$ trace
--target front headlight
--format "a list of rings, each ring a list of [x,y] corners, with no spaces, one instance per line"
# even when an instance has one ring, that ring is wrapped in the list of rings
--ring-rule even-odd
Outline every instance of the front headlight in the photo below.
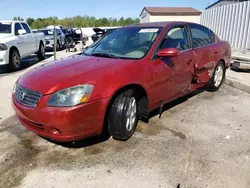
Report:
[[[82,85],[69,88],[62,90],[57,92],[52,95],[48,102],[48,106],[66,107],[75,106],[79,104],[86,103],[88,100],[92,92],[94,86],[86,84],[84,85]]]
[[[8,49],[8,47],[4,44],[0,44],[0,51],[4,51]]]

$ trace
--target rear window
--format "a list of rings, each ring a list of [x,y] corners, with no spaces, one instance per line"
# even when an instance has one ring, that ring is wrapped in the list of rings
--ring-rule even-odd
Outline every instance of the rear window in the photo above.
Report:
[[[212,31],[205,27],[200,25],[192,24],[191,23],[190,28],[192,35],[193,44],[195,48],[205,46],[210,44],[215,43],[215,37]]]
[[[5,33],[3,34],[7,33],[5,34],[11,33],[11,31],[12,23],[8,22],[0,22],[0,33]]]
[[[54,35],[54,31],[52,30],[41,30],[39,31],[44,33],[44,35]]]

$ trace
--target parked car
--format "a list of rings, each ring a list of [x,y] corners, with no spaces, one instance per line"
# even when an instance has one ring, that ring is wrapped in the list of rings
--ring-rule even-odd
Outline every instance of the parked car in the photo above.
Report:
[[[46,50],[50,50],[54,48],[54,29],[43,29],[39,30],[39,32],[43,32],[45,36],[46,44]],[[56,35],[57,39],[56,48],[58,52],[60,49],[64,49],[65,47],[65,36],[61,29],[56,29]]]
[[[14,71],[20,69],[21,59],[30,55],[36,53],[39,59],[41,60],[45,58],[45,38],[44,34],[40,33],[33,33],[27,23],[18,21],[0,21],[0,65],[4,66],[8,66],[9,71]]]
[[[128,140],[134,133],[138,120],[149,118],[149,112],[158,108],[161,115],[163,105],[173,100],[186,95],[198,88],[206,86],[209,91],[217,91],[223,83],[226,71],[231,62],[231,48],[229,43],[218,38],[212,31],[205,27],[194,23],[178,22],[164,22],[160,23],[149,23],[132,25],[117,29],[109,33],[96,43],[91,46],[81,55],[73,56],[66,59],[45,65],[35,69],[22,76],[17,82],[14,88],[12,97],[14,109],[20,122],[28,129],[46,138],[63,142],[74,141],[102,133],[107,128],[112,137],[119,140]]]
[[[88,40],[88,37],[84,34],[80,28],[79,29],[77,28],[63,28],[62,30],[64,33],[66,37],[66,39],[70,39],[69,38],[73,40],[74,43],[77,43],[81,41],[84,46]]]
[[[95,42],[105,35],[105,34],[114,30],[116,29],[105,29],[97,28],[93,28],[93,31],[96,33],[91,37],[93,41],[94,42]]]

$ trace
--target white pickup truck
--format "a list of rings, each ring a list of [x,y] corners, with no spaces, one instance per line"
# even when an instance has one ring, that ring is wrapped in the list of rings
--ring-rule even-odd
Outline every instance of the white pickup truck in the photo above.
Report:
[[[20,21],[0,21],[0,66],[8,66],[8,70],[10,71],[14,71],[19,69],[20,67],[21,59],[30,55],[36,53],[39,59],[42,60],[45,58],[45,37],[43,33],[33,33],[27,23]]]

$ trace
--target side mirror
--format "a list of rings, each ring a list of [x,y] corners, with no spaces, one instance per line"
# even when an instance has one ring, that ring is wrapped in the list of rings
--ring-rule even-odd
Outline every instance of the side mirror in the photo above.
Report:
[[[26,30],[22,29],[19,29],[18,32],[19,35],[22,35],[27,33]]]
[[[158,58],[159,57],[174,57],[178,55],[180,51],[178,49],[174,48],[166,48],[161,50],[157,53]]]

